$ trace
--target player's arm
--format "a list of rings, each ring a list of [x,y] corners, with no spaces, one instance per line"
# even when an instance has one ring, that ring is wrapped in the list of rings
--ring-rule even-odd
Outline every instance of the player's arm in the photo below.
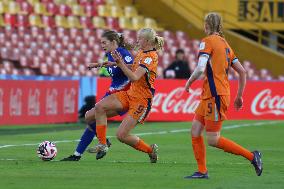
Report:
[[[120,68],[123,72],[129,79],[131,81],[136,81],[140,79],[146,72],[146,71],[147,70],[142,67],[138,67],[136,71],[134,72],[132,72],[131,67],[133,65],[126,64],[120,54],[116,51],[114,51],[113,53],[112,51],[112,56],[116,62],[118,67],[120,67]]]
[[[233,69],[239,74],[238,89],[237,95],[235,100],[234,103],[234,107],[238,110],[242,108],[243,104],[243,100],[242,98],[244,90],[246,83],[246,72],[245,70],[239,61],[236,58],[236,61],[233,61],[232,66]]]
[[[209,55],[205,54],[204,54],[199,57],[198,64],[194,71],[188,80],[186,84],[185,89],[187,91],[189,91],[189,89],[193,82],[199,78],[204,72],[206,68],[207,63],[209,58]]]

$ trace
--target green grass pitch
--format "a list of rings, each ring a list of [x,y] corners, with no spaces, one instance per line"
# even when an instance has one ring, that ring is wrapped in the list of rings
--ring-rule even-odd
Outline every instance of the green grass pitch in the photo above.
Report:
[[[41,188],[56,189],[60,188],[77,189],[93,188],[100,189],[157,189],[174,189],[178,188],[191,189],[226,189],[230,188],[249,189],[253,188],[262,189],[280,189],[284,188],[284,121],[226,121],[223,126],[222,135],[233,140],[251,150],[259,149],[263,154],[264,170],[261,177],[256,176],[253,166],[245,159],[239,156],[232,155],[211,147],[207,147],[207,161],[210,179],[206,180],[185,180],[183,177],[192,173],[196,170],[196,165],[192,150],[191,143],[187,130],[191,127],[191,123],[180,122],[170,123],[147,123],[136,127],[133,132],[138,133],[148,144],[155,143],[159,144],[159,160],[157,164],[150,164],[147,155],[137,151],[121,143],[114,137],[116,129],[119,123],[111,123],[107,132],[113,144],[106,157],[98,161],[93,154],[85,153],[80,162],[60,162],[59,160],[73,153],[76,146],[85,126],[81,124],[69,124],[53,125],[0,127],[0,188],[7,189],[17,188],[26,189]],[[45,140],[57,141],[58,154],[54,161],[44,162],[39,159],[36,154],[36,144]]]

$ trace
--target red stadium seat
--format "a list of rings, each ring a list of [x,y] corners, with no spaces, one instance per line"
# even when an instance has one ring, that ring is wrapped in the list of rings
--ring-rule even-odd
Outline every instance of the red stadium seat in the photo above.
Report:
[[[23,15],[19,14],[17,15],[17,19],[16,26],[18,27],[22,27],[20,26],[25,27],[29,27],[29,19],[27,15]]]
[[[54,28],[56,26],[55,21],[53,16],[42,16],[42,21],[43,25],[47,26],[45,27]]]
[[[80,23],[83,28],[92,28],[95,26],[93,26],[91,18],[87,17],[83,17],[85,16],[81,17],[80,18]]]

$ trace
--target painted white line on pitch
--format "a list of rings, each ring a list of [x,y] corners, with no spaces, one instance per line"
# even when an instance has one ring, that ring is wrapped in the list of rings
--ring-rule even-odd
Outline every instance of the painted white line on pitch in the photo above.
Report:
[[[268,125],[275,124],[283,122],[284,121],[270,121],[266,122],[262,122],[250,123],[231,125],[224,125],[223,130],[233,129],[242,127],[246,127],[264,125]],[[191,130],[189,129],[176,129],[178,130],[162,131],[155,132],[139,133],[133,133],[138,136],[157,135],[161,135],[175,133],[185,132],[189,132]],[[32,143],[28,144],[24,144],[8,145],[4,145],[0,146],[0,149],[5,148],[14,147],[31,146],[35,146],[41,144],[39,143]],[[68,140],[54,141],[52,142],[59,143],[64,143],[77,142],[80,140],[76,139],[78,140]],[[113,138],[116,136],[106,136],[109,138]]]

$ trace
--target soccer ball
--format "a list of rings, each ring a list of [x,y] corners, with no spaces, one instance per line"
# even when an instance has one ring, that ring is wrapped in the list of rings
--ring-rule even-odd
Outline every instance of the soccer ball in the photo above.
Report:
[[[45,141],[43,142],[38,146],[37,153],[39,158],[45,161],[49,161],[55,158],[57,154],[57,149],[54,143],[49,141]]]

